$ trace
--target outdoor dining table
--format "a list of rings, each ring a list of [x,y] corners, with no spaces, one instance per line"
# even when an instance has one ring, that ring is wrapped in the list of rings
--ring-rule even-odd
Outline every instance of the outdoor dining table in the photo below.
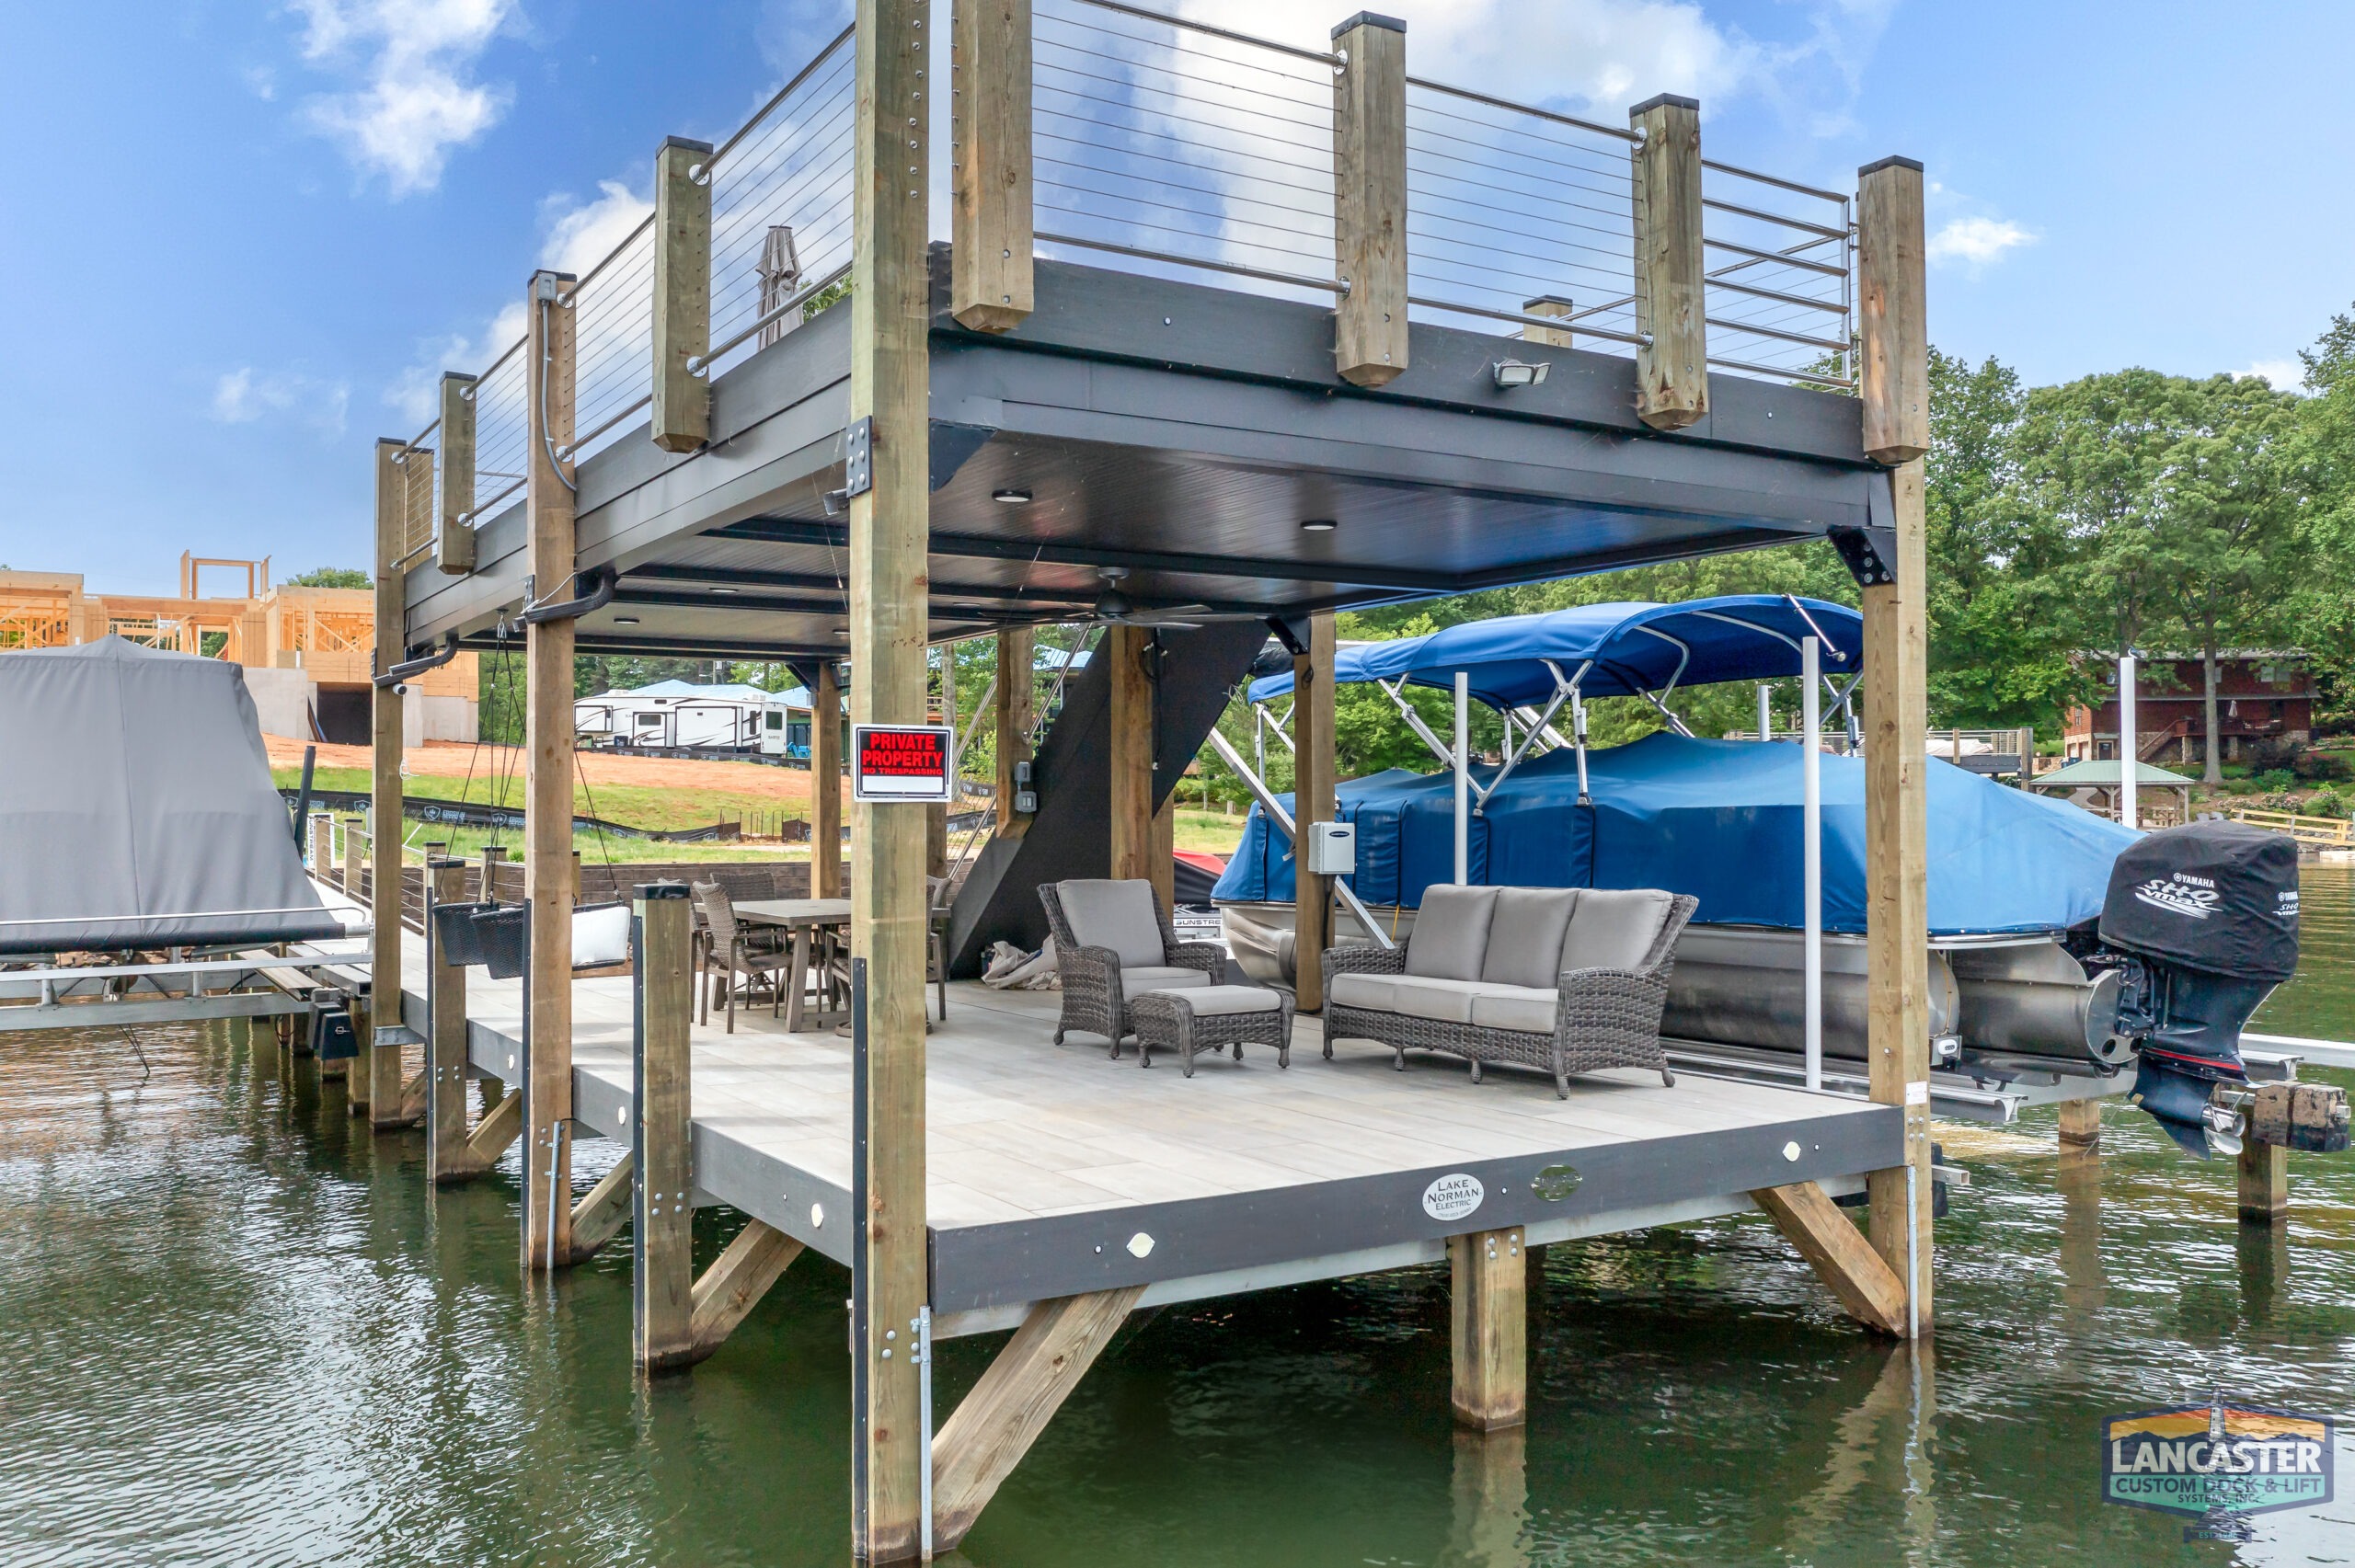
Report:
[[[819,934],[837,928],[847,929],[851,917],[851,899],[844,898],[747,900],[732,905],[738,921],[789,931],[791,937],[790,961],[786,994],[786,1029],[797,1033],[803,1028],[804,1000],[810,976],[812,951]],[[831,1013],[818,1019],[820,1024],[836,1021]]]

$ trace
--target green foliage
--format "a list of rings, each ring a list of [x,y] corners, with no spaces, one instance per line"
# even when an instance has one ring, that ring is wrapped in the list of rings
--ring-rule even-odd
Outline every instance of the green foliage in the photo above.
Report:
[[[2256,788],[2263,792],[2276,794],[2287,791],[2296,786],[2297,781],[2294,772],[2289,769],[2274,769],[2258,775],[2255,782]]]
[[[342,589],[367,589],[373,585],[367,572],[359,568],[322,567],[286,578],[281,586]]]

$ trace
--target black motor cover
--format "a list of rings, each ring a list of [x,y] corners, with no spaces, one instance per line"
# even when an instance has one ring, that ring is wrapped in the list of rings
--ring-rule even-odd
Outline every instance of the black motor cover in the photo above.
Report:
[[[2297,844],[2291,838],[2235,822],[2200,821],[2148,834],[2122,853],[2114,864],[2099,926],[2101,940],[2114,948],[2234,979],[2279,982],[2293,977],[2298,956]]]

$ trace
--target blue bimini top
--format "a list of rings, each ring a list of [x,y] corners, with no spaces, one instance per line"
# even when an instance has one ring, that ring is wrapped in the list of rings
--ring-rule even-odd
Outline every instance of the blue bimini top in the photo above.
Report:
[[[1620,601],[1463,624],[1420,636],[1354,645],[1337,655],[1335,680],[1342,683],[1404,679],[1412,684],[1452,690],[1456,670],[1468,672],[1472,695],[1495,709],[1543,704],[1557,689],[1549,659],[1566,681],[1579,681],[1581,667],[1592,664],[1579,685],[1586,700],[1736,681],[1764,681],[1800,674],[1800,639],[1812,635],[1823,639],[1821,670],[1834,676],[1861,669],[1863,628],[1858,612],[1826,601],[1763,594],[1729,596],[1670,604]],[[1291,692],[1293,678],[1287,671],[1253,681],[1248,697],[1257,703]]]
[[[1574,755],[1564,750],[1524,761],[1499,787],[1469,828],[1471,881],[1539,887],[1654,887],[1696,897],[1700,922],[1803,928],[1802,749],[1797,744],[1702,740],[1659,733],[1633,744],[1590,753],[1591,806],[1580,807]],[[2003,785],[1936,759],[1927,759],[1929,923],[1933,935],[2052,933],[2098,917],[2113,860],[2138,835],[2074,807]],[[1347,880],[1366,904],[1419,906],[1427,887],[1453,880],[1453,776],[1393,770],[1340,785],[1338,818],[1357,824],[1357,873]],[[1860,759],[1827,755],[1822,758],[1824,925],[1831,933],[1863,933],[1866,917],[1865,768]],[[1213,898],[1226,902],[1289,901],[1295,896],[1291,846],[1256,806]],[[1484,783],[1498,770],[1484,765],[1472,770]]]

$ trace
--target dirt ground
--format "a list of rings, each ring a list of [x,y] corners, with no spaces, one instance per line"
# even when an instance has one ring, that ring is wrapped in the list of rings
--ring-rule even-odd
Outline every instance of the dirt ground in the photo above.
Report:
[[[601,785],[720,791],[731,795],[752,796],[786,805],[810,801],[810,773],[804,769],[746,762],[623,756],[584,750],[579,753],[580,765],[591,788]],[[432,742],[404,751],[405,764],[409,774],[464,778],[471,768],[478,778],[505,772],[520,776],[523,761],[515,748],[459,742]],[[366,769],[372,766],[371,749],[363,745],[318,745],[318,767]],[[305,743],[287,738],[264,736],[271,766],[300,768]]]

